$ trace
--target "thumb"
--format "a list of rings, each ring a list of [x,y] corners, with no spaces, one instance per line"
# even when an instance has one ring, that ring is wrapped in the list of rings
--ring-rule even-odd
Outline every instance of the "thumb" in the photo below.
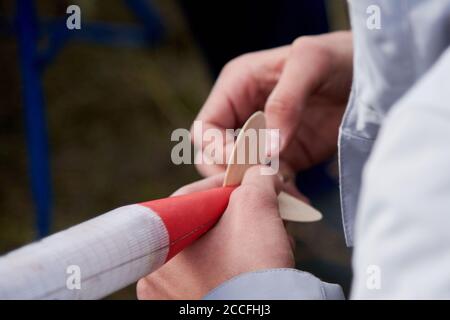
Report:
[[[279,176],[275,174],[268,175],[264,173],[263,167],[265,166],[259,165],[251,167],[247,170],[244,176],[242,181],[241,186],[247,187],[249,186],[259,190],[261,196],[270,196],[276,197],[280,191],[282,186],[282,182]]]
[[[273,216],[274,217],[279,217],[278,210],[278,202],[277,195],[281,188],[281,181],[277,175],[261,175],[261,166],[253,166],[247,170],[241,184],[231,195],[227,211],[225,215],[236,218],[239,221],[258,221],[263,217]]]

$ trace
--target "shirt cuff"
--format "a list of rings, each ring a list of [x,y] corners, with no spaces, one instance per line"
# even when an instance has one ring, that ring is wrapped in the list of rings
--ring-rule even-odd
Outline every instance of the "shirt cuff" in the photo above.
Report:
[[[207,294],[204,298],[206,300],[341,300],[345,299],[342,289],[339,285],[323,282],[312,274],[294,269],[283,268],[281,269],[270,269],[246,273],[237,276],[225,282]]]

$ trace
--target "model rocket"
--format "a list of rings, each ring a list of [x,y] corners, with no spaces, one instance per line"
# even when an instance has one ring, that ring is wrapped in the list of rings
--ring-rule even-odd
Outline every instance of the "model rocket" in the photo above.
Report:
[[[129,285],[154,271],[213,227],[225,211],[231,194],[235,187],[241,183],[245,172],[252,164],[229,161],[222,187],[187,195],[177,196],[121,207],[90,220],[14,251],[0,258],[0,299],[98,299]],[[278,196],[280,217],[284,220],[299,222],[313,222],[321,219],[321,214],[316,209],[282,191]],[[257,112],[248,119],[237,138],[231,157],[232,160],[245,140],[245,130],[265,128],[265,118],[263,112]]]
[[[153,272],[211,228],[218,220],[226,209],[233,187],[221,187],[187,195],[177,196],[121,207],[14,251],[0,258],[0,299],[98,299],[118,290]]]

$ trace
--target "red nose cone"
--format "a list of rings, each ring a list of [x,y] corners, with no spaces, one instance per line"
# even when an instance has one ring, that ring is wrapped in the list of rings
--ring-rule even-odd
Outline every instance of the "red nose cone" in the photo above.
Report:
[[[224,212],[227,206],[231,194],[235,187],[222,187],[180,196],[176,196],[142,203],[140,204],[151,209],[160,216],[164,223],[169,234],[170,246],[167,261],[206,232],[215,224]]]

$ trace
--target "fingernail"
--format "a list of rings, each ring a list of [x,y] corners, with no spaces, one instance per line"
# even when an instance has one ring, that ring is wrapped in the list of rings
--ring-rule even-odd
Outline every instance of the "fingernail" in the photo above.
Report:
[[[268,129],[268,131],[266,137],[266,156],[270,157],[274,156],[278,154],[280,150],[280,138],[279,129]]]

